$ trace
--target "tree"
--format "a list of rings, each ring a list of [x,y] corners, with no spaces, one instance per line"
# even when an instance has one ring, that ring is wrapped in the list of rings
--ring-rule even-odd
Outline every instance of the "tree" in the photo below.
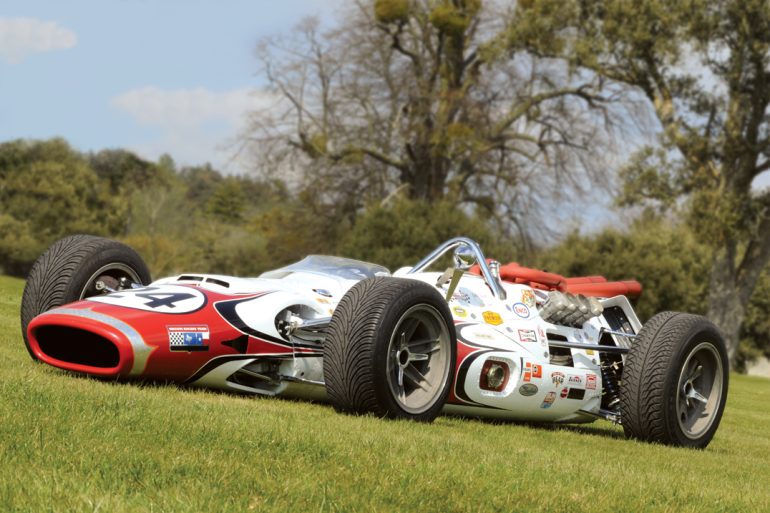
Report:
[[[375,204],[366,209],[357,219],[355,224],[341,239],[338,249],[342,255],[382,264],[393,270],[406,265],[412,265],[425,256],[440,242],[459,235],[468,236],[479,242],[487,257],[506,263],[513,258],[514,249],[510,241],[493,232],[483,219],[467,215],[448,200],[439,201],[429,204],[423,201],[399,198],[389,204]]]
[[[498,51],[509,11],[500,11],[494,3],[482,4],[481,0],[360,0],[336,27],[324,34],[312,20],[302,24],[289,42],[283,39],[266,40],[258,49],[270,90],[279,100],[275,108],[253,113],[254,128],[246,137],[263,169],[271,169],[306,188],[312,186],[321,199],[350,214],[399,190],[407,198],[436,202],[446,197],[459,204],[479,207],[501,226],[526,234],[536,216],[531,215],[537,203],[553,203],[566,190],[578,188],[604,172],[593,160],[601,151],[603,130],[614,117],[598,90],[601,78],[568,76],[555,62],[533,60],[523,53],[510,56]]]
[[[530,0],[518,2],[519,16],[509,29],[508,47],[514,52],[526,48],[534,55],[565,58],[574,69],[633,87],[632,98],[645,98],[660,126],[661,148],[642,152],[627,169],[624,202],[684,206],[697,233],[712,245],[708,315],[722,330],[727,340],[729,357],[733,362],[738,348],[742,320],[760,274],[770,259],[770,190],[758,191],[752,188],[753,179],[770,168],[770,119],[767,108],[770,101],[770,8],[766,0],[690,0],[682,2],[659,0],[608,0],[589,2],[578,0]]]
[[[72,233],[90,233],[98,235],[107,235],[119,232],[125,210],[108,191],[106,184],[100,181],[83,156],[71,149],[67,143],[59,138],[46,141],[11,141],[0,145],[0,265],[6,273],[24,275],[36,257],[50,244],[57,239]]]
[[[541,252],[537,261],[538,266],[566,276],[579,276],[602,275],[611,280],[636,279],[643,285],[643,292],[635,305],[635,311],[643,322],[659,312],[667,310],[683,311],[701,314],[706,312],[708,292],[709,247],[698,240],[688,226],[660,217],[644,215],[625,230],[608,228],[591,235],[571,234],[556,245]]]
[[[100,179],[106,181],[109,185],[111,192],[115,194],[128,194],[135,189],[143,189],[162,179],[164,168],[142,159],[131,152],[120,149],[107,149],[88,156],[88,163]],[[168,171],[173,172],[173,167]]]

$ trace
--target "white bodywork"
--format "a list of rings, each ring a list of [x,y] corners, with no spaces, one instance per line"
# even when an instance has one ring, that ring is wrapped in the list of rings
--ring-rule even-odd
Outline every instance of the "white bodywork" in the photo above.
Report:
[[[572,366],[552,364],[548,338],[579,344],[599,344],[603,329],[613,330],[603,315],[590,319],[580,329],[548,323],[539,316],[538,307],[547,297],[547,293],[522,285],[501,283],[507,299],[498,299],[482,277],[465,273],[448,303],[455,321],[458,340],[458,370],[450,401],[444,408],[446,412],[467,415],[550,422],[590,422],[600,410],[603,388],[600,357],[596,351],[571,348]],[[337,276],[331,273],[297,270],[286,274],[278,270],[258,278],[240,278],[216,275],[191,274],[157,280],[152,286],[195,282],[199,287],[222,293],[247,295],[267,291],[272,293],[244,301],[237,306],[238,315],[250,328],[275,338],[287,340],[295,349],[295,356],[267,362],[260,354],[225,363],[198,378],[193,384],[267,395],[289,395],[317,399],[324,398],[322,355],[323,340],[309,340],[280,333],[275,319],[284,318],[298,327],[311,320],[329,318],[342,297],[360,278]],[[501,393],[482,390],[479,385],[482,368],[488,359],[505,362],[510,369],[510,378]],[[635,333],[642,327],[627,299],[618,297],[599,300],[605,308],[620,307]],[[257,376],[277,371],[281,379],[266,380],[256,385],[243,385],[228,378],[241,369]],[[397,271],[393,276],[419,280],[435,286],[442,273],[424,271],[408,275],[409,267]],[[628,347],[627,338],[611,336],[615,346]],[[446,296],[447,285],[438,289]]]

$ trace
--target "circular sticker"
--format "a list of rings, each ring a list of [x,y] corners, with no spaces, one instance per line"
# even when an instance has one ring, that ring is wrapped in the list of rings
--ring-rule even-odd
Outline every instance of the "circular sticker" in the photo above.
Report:
[[[530,383],[524,383],[519,389],[520,394],[524,396],[531,396],[537,393],[538,389],[537,385]]]
[[[142,288],[122,290],[108,295],[90,297],[86,300],[129,308],[167,314],[181,314],[190,313],[198,310],[206,304],[206,296],[200,291],[194,287],[170,285],[152,286]]]
[[[520,317],[524,318],[528,318],[530,314],[530,310],[529,309],[525,304],[521,303],[516,303],[513,305],[513,309],[514,313]]]

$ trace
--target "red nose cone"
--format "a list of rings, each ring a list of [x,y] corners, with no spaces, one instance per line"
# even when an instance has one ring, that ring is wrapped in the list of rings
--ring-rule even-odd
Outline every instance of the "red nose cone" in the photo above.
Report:
[[[62,369],[104,377],[126,377],[133,374],[135,356],[132,341],[133,329],[120,321],[86,310],[78,310],[56,309],[38,316],[30,322],[27,333],[30,346],[34,354],[43,362]]]

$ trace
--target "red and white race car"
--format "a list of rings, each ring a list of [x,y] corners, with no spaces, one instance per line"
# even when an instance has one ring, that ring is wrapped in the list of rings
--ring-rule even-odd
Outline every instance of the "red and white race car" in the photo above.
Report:
[[[718,428],[727,396],[728,368],[724,340],[713,324],[703,317],[675,312],[659,313],[642,326],[627,298],[642,293],[636,281],[608,282],[602,277],[566,278],[553,273],[487,260],[477,242],[463,237],[447,240],[417,264],[392,273],[376,264],[329,256],[310,256],[297,263],[252,278],[190,273],[151,282],[146,265],[131,248],[110,239],[79,235],[58,241],[35,262],[24,291],[21,314],[24,339],[32,358],[66,370],[106,378],[159,380],[254,394],[328,400],[340,411],[430,422],[441,412],[473,416],[540,422],[581,423],[601,418],[621,424],[629,437],[675,445],[705,448]],[[433,272],[428,269],[450,252],[453,266]]]

